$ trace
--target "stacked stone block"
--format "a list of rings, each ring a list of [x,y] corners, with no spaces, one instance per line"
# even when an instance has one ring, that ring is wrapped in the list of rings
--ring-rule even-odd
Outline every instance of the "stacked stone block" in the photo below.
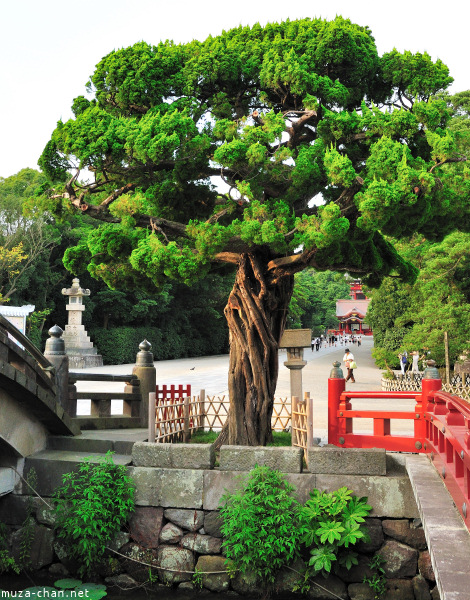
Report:
[[[317,577],[308,594],[308,598],[331,599],[331,593],[345,600],[374,600],[374,592],[362,579],[372,574],[369,568],[370,559],[378,552],[386,561],[387,598],[405,600],[430,600],[438,597],[426,542],[410,484],[400,459],[391,458],[382,450],[348,451],[331,447],[310,450],[308,458],[309,471],[303,472],[302,450],[295,448],[249,448],[225,446],[221,449],[218,468],[214,468],[215,456],[212,445],[172,444],[151,444],[138,442],[133,446],[132,465],[128,470],[136,486],[136,509],[129,523],[128,532],[121,532],[110,546],[120,553],[100,573],[108,586],[133,587],[148,581],[150,568],[154,587],[170,585],[182,590],[193,590],[193,572],[201,572],[202,587],[213,592],[235,592],[241,595],[255,595],[262,592],[261,582],[249,574],[230,578],[226,570],[219,508],[222,495],[241,486],[243,482],[238,476],[248,472],[256,465],[266,464],[282,471],[289,482],[295,486],[299,501],[304,502],[314,487],[331,491],[347,485],[357,496],[367,496],[374,510],[365,522],[371,538],[368,543],[360,542],[355,549],[359,552],[359,564],[349,571],[345,570],[328,578]],[[34,567],[62,575],[72,574],[76,566],[71,563],[62,542],[54,539],[53,515],[37,501],[35,515],[37,522],[33,547],[38,558],[32,557]],[[24,512],[25,496],[11,496],[0,499],[0,520],[10,524],[12,532],[11,541],[14,545],[21,532],[21,517]],[[289,569],[279,573],[275,586],[276,591],[284,596],[290,594],[298,576]],[[53,551],[46,553],[40,550],[44,539]],[[13,521],[11,515],[19,513]]]

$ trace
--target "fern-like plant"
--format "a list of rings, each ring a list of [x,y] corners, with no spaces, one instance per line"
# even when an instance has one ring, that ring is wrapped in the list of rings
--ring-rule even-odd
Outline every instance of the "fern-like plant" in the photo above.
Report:
[[[310,498],[302,509],[302,541],[309,550],[310,555],[305,576],[305,581],[320,573],[326,576],[331,572],[332,568],[336,570],[341,566],[350,569],[353,565],[358,564],[357,555],[351,548],[360,539],[365,541],[369,539],[367,532],[362,526],[371,509],[367,502],[367,498],[357,498],[346,486],[330,493],[314,489],[310,494]]]

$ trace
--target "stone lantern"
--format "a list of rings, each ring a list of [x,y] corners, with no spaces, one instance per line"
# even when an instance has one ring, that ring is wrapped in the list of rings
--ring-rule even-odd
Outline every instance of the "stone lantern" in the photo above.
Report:
[[[82,298],[90,296],[90,290],[81,288],[80,283],[78,278],[74,278],[72,284],[71,288],[62,288],[62,294],[68,297],[69,301],[66,307],[68,314],[68,323],[62,336],[65,343],[65,350],[69,358],[70,367],[75,368],[81,368],[101,366],[103,363],[102,356],[97,353],[97,349],[93,346],[82,322],[82,314],[85,309]]]
[[[302,375],[301,371],[307,362],[303,360],[303,348],[311,346],[311,329],[285,329],[279,345],[280,348],[286,348],[288,360],[283,363],[290,371],[290,377],[291,397],[295,396],[302,400]]]

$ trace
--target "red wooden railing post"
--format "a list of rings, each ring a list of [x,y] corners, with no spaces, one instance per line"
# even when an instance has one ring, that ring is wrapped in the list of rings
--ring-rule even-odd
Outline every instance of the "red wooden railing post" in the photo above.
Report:
[[[432,392],[440,390],[442,386],[442,382],[437,369],[435,366],[435,361],[430,360],[426,362],[428,365],[424,372],[422,380],[422,401],[421,399],[423,413],[430,412],[434,412],[434,407],[427,406],[431,400],[430,395],[431,397]]]
[[[337,415],[339,408],[341,394],[345,391],[345,379],[339,362],[334,362],[328,381],[328,443],[338,445],[339,443],[339,421]]]

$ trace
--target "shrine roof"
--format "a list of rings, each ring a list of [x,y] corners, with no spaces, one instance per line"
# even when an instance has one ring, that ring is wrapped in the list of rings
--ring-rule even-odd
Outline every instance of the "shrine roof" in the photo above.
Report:
[[[353,312],[357,312],[360,315],[365,316],[367,311],[368,306],[370,302],[370,299],[359,300],[349,299],[342,300],[337,300],[336,305],[336,316],[340,318],[350,314]]]

